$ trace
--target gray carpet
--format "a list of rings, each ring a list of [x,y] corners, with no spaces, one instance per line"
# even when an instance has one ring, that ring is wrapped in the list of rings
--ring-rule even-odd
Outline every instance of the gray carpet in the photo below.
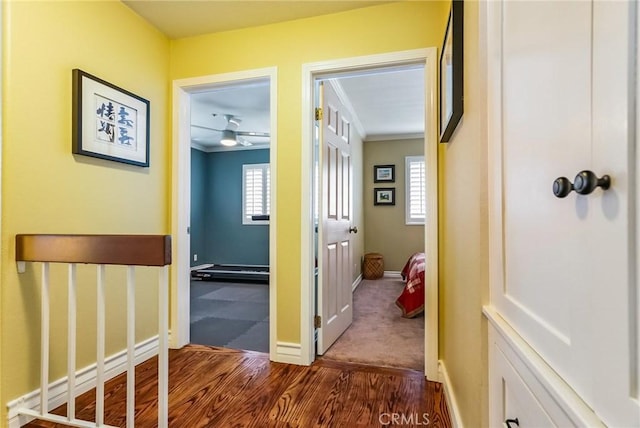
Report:
[[[424,314],[411,319],[403,318],[401,310],[395,305],[395,301],[402,291],[405,284],[399,279],[385,277],[378,280],[363,280],[354,293],[354,316],[353,323],[331,347],[322,358],[340,361],[361,363],[370,365],[424,370]]]
[[[190,325],[191,343],[262,352],[269,352],[269,290],[268,285],[260,283],[243,283],[204,281],[191,281],[191,314]]]

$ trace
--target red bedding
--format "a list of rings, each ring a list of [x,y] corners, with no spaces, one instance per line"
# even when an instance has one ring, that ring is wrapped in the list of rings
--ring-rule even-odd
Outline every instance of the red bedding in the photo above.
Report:
[[[402,293],[396,301],[396,305],[402,310],[403,317],[410,318],[417,316],[424,311],[424,289],[425,253],[415,253],[409,259],[401,272],[403,280],[407,281]]]

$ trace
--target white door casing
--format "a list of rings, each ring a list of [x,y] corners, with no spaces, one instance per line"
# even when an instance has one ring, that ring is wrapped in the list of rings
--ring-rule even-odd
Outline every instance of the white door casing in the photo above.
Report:
[[[374,69],[387,66],[397,66],[422,63],[425,67],[425,147],[427,218],[425,224],[425,251],[427,259],[425,302],[425,375],[429,380],[440,381],[438,359],[438,216],[437,193],[438,184],[437,153],[438,148],[436,96],[437,92],[437,73],[438,65],[437,47],[403,51],[303,64],[302,71],[303,93],[302,120],[301,229],[301,332],[300,343],[302,364],[310,364],[315,360],[314,329],[313,316],[315,312],[314,285],[315,281],[315,265],[313,195],[312,179],[314,127],[313,112],[315,105],[313,93],[315,80],[320,76],[329,77],[334,73]]]
[[[319,91],[322,109],[321,124],[319,128],[320,148],[320,162],[322,173],[320,184],[320,210],[321,214],[319,228],[319,278],[318,305],[321,315],[321,322],[318,334],[318,345],[317,352],[322,355],[352,323],[353,311],[352,272],[351,268],[352,250],[350,235],[352,212],[352,202],[351,122],[346,108],[340,101],[330,81],[320,83]]]
[[[606,424],[612,426],[637,426],[640,422],[638,402],[638,310],[636,264],[635,186],[636,173],[629,159],[634,155],[635,145],[632,118],[635,90],[633,53],[635,9],[633,2],[492,2],[487,4],[488,55],[488,100],[490,168],[491,302],[499,313]],[[570,194],[561,200],[552,194],[552,184],[557,177],[566,176],[571,182],[580,170],[591,170],[599,176],[607,174],[613,179],[610,190],[597,189],[589,195]]]

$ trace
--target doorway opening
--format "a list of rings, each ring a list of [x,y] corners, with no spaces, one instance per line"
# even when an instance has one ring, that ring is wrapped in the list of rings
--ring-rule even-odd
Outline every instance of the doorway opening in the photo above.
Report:
[[[316,286],[323,289],[316,293],[316,315],[320,316],[320,329],[333,328],[333,332],[318,330],[316,353],[324,359],[417,370],[424,370],[424,223],[425,219],[424,152],[424,63],[371,69],[361,72],[334,73],[328,80],[319,75],[316,80],[316,99],[322,102],[322,119],[316,122],[317,134],[314,164],[319,173],[314,175],[314,211],[318,226],[314,241],[320,265]],[[346,147],[339,156],[331,156],[331,140],[338,131]],[[336,227],[345,230],[340,243],[332,243]],[[335,183],[341,183],[343,195],[334,191]],[[333,117],[338,114],[345,119],[344,126]],[[338,272],[347,271],[344,278],[332,270],[335,265]],[[406,282],[399,274],[406,265]],[[332,211],[336,211],[341,218],[334,220]],[[331,176],[338,172],[336,181]],[[330,323],[321,322],[328,317]]]
[[[275,180],[269,179],[276,174],[276,68],[268,68],[174,81],[174,126],[176,130],[174,150],[173,228],[175,269],[173,273],[172,304],[171,347],[180,347],[190,343],[226,347],[271,353],[274,346],[276,326],[276,279],[270,268],[275,266],[276,225]]]
[[[323,322],[315,317],[316,311],[323,312],[321,307],[328,296],[323,296],[323,274],[327,261],[323,260],[322,223],[323,207],[316,203],[327,196],[320,186],[314,187],[314,182],[322,180],[324,149],[318,145],[320,131],[312,118],[314,109],[321,104],[318,82],[330,79],[334,81],[349,75],[369,75],[402,70],[421,69],[424,76],[424,134],[419,137],[424,158],[424,182],[426,217],[421,242],[426,259],[425,278],[424,352],[425,356],[424,366],[426,378],[438,380],[437,279],[437,132],[435,97],[437,56],[435,48],[423,49],[303,65],[304,102],[303,107],[303,161],[313,165],[314,174],[305,174],[303,169],[303,189],[313,189],[308,194],[313,196],[303,199],[303,207],[308,207],[312,220],[303,225],[302,248],[303,252],[302,265],[303,286],[302,293],[302,316],[303,322],[301,340],[303,360],[312,361],[316,358],[316,343],[322,343]],[[396,196],[391,189],[399,192],[392,183],[385,183],[381,193],[388,202],[395,202]],[[365,204],[373,204],[376,196],[372,191],[370,195],[366,195]],[[371,179],[372,171],[363,171],[363,181]],[[359,267],[361,259],[353,259],[350,264]],[[363,189],[372,190],[370,183],[361,183]],[[319,320],[321,327],[316,329],[314,325]],[[396,164],[400,171],[406,166]],[[325,342],[322,353],[328,348]],[[316,225],[319,231],[316,240]],[[351,223],[351,228],[359,226]],[[357,285],[357,277],[352,285]],[[422,346],[422,342],[415,345]]]
[[[269,193],[270,183],[269,80],[265,78],[225,85],[210,91],[199,92],[191,95],[191,226],[190,230],[191,266],[190,307],[190,343],[262,352],[269,352],[269,230],[270,208]]]

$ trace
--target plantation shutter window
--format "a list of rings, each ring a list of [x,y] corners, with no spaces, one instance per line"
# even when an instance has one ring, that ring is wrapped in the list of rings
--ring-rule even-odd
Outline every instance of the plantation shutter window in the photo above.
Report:
[[[426,212],[425,177],[425,167],[424,156],[408,156],[406,159],[405,169],[406,207],[406,224],[425,224]]]
[[[243,167],[243,207],[242,218],[243,224],[268,224],[269,220],[259,219],[254,220],[254,216],[264,216],[270,214],[270,171],[269,164],[245,164]]]

